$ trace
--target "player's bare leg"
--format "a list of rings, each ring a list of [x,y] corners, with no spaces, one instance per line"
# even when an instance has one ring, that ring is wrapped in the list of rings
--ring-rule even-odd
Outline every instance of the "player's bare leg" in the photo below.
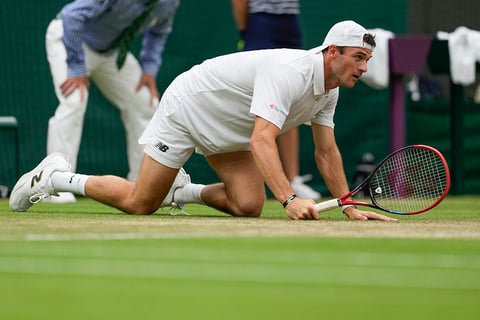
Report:
[[[219,154],[207,157],[209,163],[219,176],[223,183],[208,185],[202,191],[202,200],[208,205],[217,209],[235,216],[242,216],[257,217],[261,214],[264,202],[265,196],[264,180],[256,166],[251,152],[246,151]]]
[[[178,169],[170,168],[163,165],[154,160],[150,156],[145,155],[136,184],[127,180],[116,176],[91,176],[87,181],[85,189],[86,196],[105,204],[131,214],[149,214],[155,212],[162,204],[162,202],[168,193],[178,172]]]

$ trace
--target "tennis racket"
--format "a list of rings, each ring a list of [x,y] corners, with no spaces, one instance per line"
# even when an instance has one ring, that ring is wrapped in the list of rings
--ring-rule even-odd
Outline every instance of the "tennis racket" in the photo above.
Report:
[[[424,145],[411,145],[397,150],[385,158],[364,181],[347,194],[342,197],[314,204],[315,209],[320,212],[347,205],[355,205],[366,206],[378,209],[394,214],[410,215],[422,213],[435,207],[446,197],[450,187],[450,175],[448,166],[444,157],[439,151],[432,147]],[[370,196],[371,203],[361,201],[349,200],[361,190]]]

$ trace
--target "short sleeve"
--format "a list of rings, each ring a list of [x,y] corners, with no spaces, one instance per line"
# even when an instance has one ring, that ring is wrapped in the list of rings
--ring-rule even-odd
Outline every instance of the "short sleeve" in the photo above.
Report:
[[[291,105],[303,94],[304,88],[304,80],[302,74],[290,66],[283,64],[266,67],[259,70],[255,79],[253,95],[250,110],[250,114],[260,117],[274,124],[281,129],[289,113]]]

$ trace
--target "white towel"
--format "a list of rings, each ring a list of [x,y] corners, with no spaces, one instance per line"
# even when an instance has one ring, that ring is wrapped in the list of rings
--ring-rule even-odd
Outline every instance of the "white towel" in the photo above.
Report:
[[[394,34],[392,32],[378,28],[373,29],[368,29],[368,32],[375,35],[376,46],[374,50],[372,59],[368,63],[368,70],[360,79],[364,81],[366,84],[375,89],[383,89],[389,87],[389,54],[388,43],[389,39],[394,37]]]
[[[450,60],[450,70],[452,82],[459,85],[470,85],[475,82],[476,74],[476,62],[480,62],[480,32],[461,26],[456,29],[453,33],[448,34],[441,31],[437,33],[437,38],[445,40],[448,39],[449,54]]]

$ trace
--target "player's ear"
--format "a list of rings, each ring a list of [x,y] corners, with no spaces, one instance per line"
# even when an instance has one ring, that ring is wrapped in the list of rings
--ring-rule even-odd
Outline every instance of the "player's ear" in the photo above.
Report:
[[[339,52],[339,50],[337,46],[332,44],[333,45],[329,45],[327,53],[332,56],[336,56]]]

